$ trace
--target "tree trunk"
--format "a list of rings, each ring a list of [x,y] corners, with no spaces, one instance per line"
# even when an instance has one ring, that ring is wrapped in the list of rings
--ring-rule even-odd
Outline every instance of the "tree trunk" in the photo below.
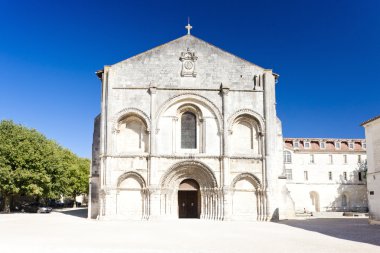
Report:
[[[76,195],[75,193],[73,197],[74,199],[73,208],[76,208],[77,207],[76,200]]]
[[[10,200],[11,200],[9,195],[3,195],[4,205],[3,203],[4,210],[3,208],[4,213],[10,213]]]

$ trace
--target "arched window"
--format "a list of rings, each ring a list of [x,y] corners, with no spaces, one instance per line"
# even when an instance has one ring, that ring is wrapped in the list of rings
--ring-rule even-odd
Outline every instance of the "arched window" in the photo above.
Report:
[[[283,154],[284,159],[284,163],[291,163],[292,161],[292,156],[290,151],[284,151]]]
[[[347,207],[347,197],[344,193],[342,196],[342,207]]]
[[[186,111],[188,112],[184,112],[181,116],[181,148],[184,149],[196,149],[197,147],[197,132],[196,121],[197,123],[196,115],[191,112]]]

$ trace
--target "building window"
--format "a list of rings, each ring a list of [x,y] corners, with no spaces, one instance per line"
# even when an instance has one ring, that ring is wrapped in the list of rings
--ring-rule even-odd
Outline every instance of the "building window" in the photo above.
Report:
[[[306,149],[310,149],[310,142],[308,141],[304,141],[304,148]]]
[[[284,163],[291,163],[292,161],[292,156],[290,151],[284,151],[283,156],[284,154]]]
[[[347,164],[347,155],[343,155],[344,164]]]
[[[343,178],[346,182],[347,178],[347,172],[343,172]]]
[[[329,180],[332,180],[332,172],[331,171],[329,172],[328,173]]]
[[[320,147],[321,149],[325,149],[326,147],[326,143],[324,142],[320,142]]]
[[[340,149],[341,147],[341,143],[337,141],[336,143],[335,141],[335,147],[336,149]]]
[[[362,162],[361,155],[358,155],[358,163],[361,163]]]
[[[196,125],[196,115],[190,112],[186,112],[181,115],[181,148],[186,149],[196,149],[197,144],[196,140],[197,136],[196,130],[197,132]]]
[[[349,149],[352,150],[354,149],[354,143],[350,142],[349,145]]]
[[[307,181],[308,181],[308,171],[304,171],[304,180]]]
[[[333,155],[329,155],[329,164],[333,164]]]
[[[365,149],[366,149],[366,143],[364,141],[362,144],[362,148]]]
[[[297,140],[293,142],[295,143],[293,144],[294,146],[294,148],[299,148],[299,141]]]
[[[310,157],[310,163],[314,164],[315,162],[314,158],[314,154],[311,154]]]
[[[292,180],[292,169],[287,169],[286,168],[285,173],[287,180]]]

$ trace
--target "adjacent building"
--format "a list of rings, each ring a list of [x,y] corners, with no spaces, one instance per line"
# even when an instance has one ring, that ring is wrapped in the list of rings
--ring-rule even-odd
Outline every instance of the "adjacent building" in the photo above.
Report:
[[[367,179],[368,197],[369,213],[369,217],[370,223],[375,224],[380,224],[380,116],[378,116],[361,124],[365,128],[365,132],[367,147],[368,173]]]
[[[287,180],[286,184],[290,195],[295,205],[295,210],[300,213],[305,212],[346,211],[363,212],[367,211],[366,164],[366,141],[362,139],[294,138],[284,138],[284,167]]]

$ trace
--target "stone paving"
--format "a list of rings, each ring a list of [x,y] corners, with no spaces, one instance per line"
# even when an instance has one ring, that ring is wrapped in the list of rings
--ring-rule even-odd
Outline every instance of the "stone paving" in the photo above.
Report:
[[[224,222],[189,219],[189,220],[136,222],[118,221],[96,221],[83,218],[86,210],[69,210],[61,212],[54,212],[50,214],[0,214],[0,253],[32,252],[45,253],[77,252],[106,253],[135,252],[139,253],[166,252],[186,253],[205,252],[293,252],[310,252],[380,252],[380,226],[369,226],[366,218],[357,218],[325,219],[321,218],[301,220],[289,220],[278,223],[264,222]]]

